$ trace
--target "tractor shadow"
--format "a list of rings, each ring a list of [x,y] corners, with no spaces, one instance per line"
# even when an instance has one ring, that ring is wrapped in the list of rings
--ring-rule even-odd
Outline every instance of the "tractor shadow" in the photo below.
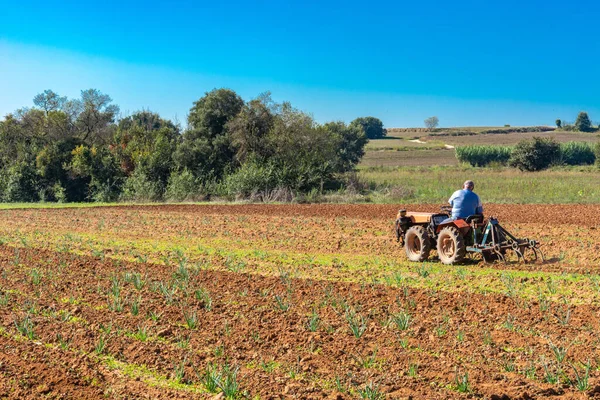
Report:
[[[562,261],[562,259],[557,257],[551,257],[553,258],[548,258],[543,261],[544,262],[539,262],[543,265],[554,264],[556,264]]]
[[[524,261],[519,260],[515,257],[510,257],[504,261],[497,260],[489,262],[484,261],[481,257],[475,256],[470,257],[468,256],[460,263],[461,265],[472,266],[480,265],[485,266],[512,266],[510,267],[519,266],[539,266],[552,265],[557,264],[562,261],[559,257],[546,258],[543,262],[541,259],[535,260],[526,258],[526,260]],[[436,262],[440,262],[439,258],[435,256],[431,258]]]

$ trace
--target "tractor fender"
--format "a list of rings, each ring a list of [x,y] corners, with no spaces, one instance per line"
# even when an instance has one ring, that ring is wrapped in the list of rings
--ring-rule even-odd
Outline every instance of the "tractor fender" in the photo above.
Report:
[[[438,226],[436,230],[436,233],[440,233],[440,231],[444,228],[448,226],[454,226],[460,231],[463,236],[466,235],[471,227],[469,224],[462,219],[456,219],[458,220],[454,220],[438,225]]]

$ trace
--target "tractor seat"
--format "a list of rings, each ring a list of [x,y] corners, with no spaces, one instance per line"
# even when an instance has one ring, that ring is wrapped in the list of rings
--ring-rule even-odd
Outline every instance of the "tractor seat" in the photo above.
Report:
[[[475,214],[467,217],[465,220],[468,224],[472,224],[470,223],[474,222],[478,224],[479,224],[483,223],[484,219],[484,218],[483,214]]]

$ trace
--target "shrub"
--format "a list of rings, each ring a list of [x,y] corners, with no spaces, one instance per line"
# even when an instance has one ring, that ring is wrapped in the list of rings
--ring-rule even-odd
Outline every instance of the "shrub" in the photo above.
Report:
[[[596,163],[599,167],[600,165],[600,141],[594,145],[594,151]]]
[[[169,176],[167,187],[165,194],[165,199],[173,201],[187,201],[196,200],[201,197],[201,184],[188,169],[185,169],[181,172],[174,172]]]
[[[108,203],[117,201],[120,195],[121,184],[122,180],[117,178],[112,182],[99,182],[98,180],[92,179],[89,188],[90,193],[90,197],[92,201],[99,202],[103,202]]]
[[[362,180],[356,171],[346,173],[345,180],[345,184],[347,194],[357,194],[369,191],[369,185],[367,181]]]
[[[509,161],[509,165],[518,168],[523,171],[539,171],[547,168],[560,157],[560,146],[556,141],[550,138],[543,138],[535,137],[530,140],[524,140],[518,143],[513,150]]]
[[[292,188],[296,187],[301,177],[296,175],[297,171],[287,168],[278,168],[271,164],[262,165],[255,162],[250,162],[245,164],[233,174],[227,176],[225,182],[226,191],[228,195],[240,199],[245,198],[254,201],[263,201],[267,202],[280,201],[291,201],[293,197],[293,193]]]
[[[52,186],[52,190],[56,199],[57,203],[65,203],[67,200],[67,196],[66,191],[63,187],[58,181],[57,183],[56,183]]]
[[[251,162],[244,165],[234,173],[226,177],[225,184],[227,194],[239,198],[248,198],[253,192],[258,191],[271,190],[275,188],[278,184],[274,169],[266,166]]]
[[[583,142],[569,142],[560,144],[560,150],[561,160],[564,164],[569,165],[590,165],[594,163],[597,159],[594,153],[594,148],[590,144]]]
[[[486,166],[492,163],[505,165],[510,160],[512,147],[502,146],[460,146],[455,149],[457,159],[461,162],[468,163],[473,166],[481,167]]]
[[[23,162],[17,162],[2,171],[3,200],[10,202],[34,202],[39,200],[39,184],[40,178],[35,168],[31,163]]]
[[[145,174],[139,170],[136,170],[125,182],[122,195],[121,196],[123,200],[134,201],[155,201],[160,200],[162,194],[160,190],[159,183],[149,180]]]

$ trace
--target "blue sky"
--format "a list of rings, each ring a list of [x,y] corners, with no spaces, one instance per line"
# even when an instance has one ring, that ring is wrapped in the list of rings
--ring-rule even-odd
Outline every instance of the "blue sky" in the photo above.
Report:
[[[144,108],[184,121],[192,102],[214,87],[231,87],[247,100],[269,89],[275,100],[285,100],[314,115],[318,121],[339,120],[348,121],[368,114],[381,118],[387,127],[422,126],[425,118],[436,114],[442,126],[552,124],[557,117],[573,121],[580,110],[588,110],[593,120],[600,120],[600,80],[597,73],[600,60],[599,4],[591,1],[425,1],[419,2],[385,1],[375,2],[343,1],[197,1],[161,2],[157,1],[45,2],[34,0],[27,2],[0,1],[3,16],[0,25],[0,116],[30,104],[33,96],[47,88],[74,98],[81,89],[97,88],[110,95],[126,114]]]

